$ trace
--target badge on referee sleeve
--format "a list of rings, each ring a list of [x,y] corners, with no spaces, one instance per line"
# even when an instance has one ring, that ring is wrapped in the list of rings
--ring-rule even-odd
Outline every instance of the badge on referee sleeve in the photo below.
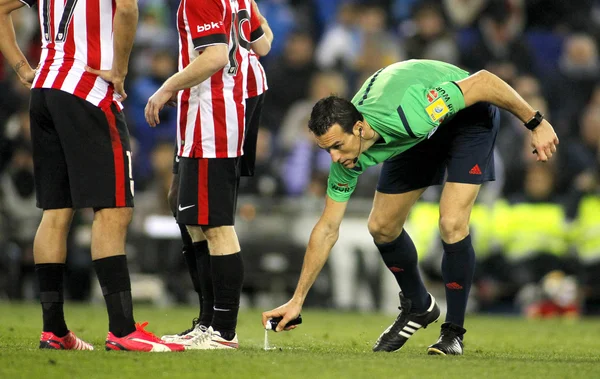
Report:
[[[438,98],[438,99],[428,106],[425,109],[428,115],[433,122],[441,122],[445,116],[450,112],[448,107],[442,98]]]

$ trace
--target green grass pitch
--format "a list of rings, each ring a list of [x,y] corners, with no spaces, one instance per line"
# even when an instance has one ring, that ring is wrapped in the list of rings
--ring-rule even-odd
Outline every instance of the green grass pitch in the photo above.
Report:
[[[294,331],[269,335],[270,345],[278,347],[270,351],[263,351],[264,332],[260,324],[260,310],[245,310],[240,313],[238,333],[241,347],[239,351],[188,351],[181,353],[147,353],[105,352],[103,344],[107,331],[107,317],[103,307],[67,304],[65,311],[69,327],[80,337],[97,347],[93,352],[38,350],[38,340],[41,329],[41,310],[38,305],[0,303],[0,378],[59,378],[64,379],[87,378],[139,378],[143,379],[176,378],[422,378],[600,378],[600,319],[586,319],[579,321],[550,320],[528,321],[519,318],[468,316],[465,355],[461,357],[428,356],[425,349],[438,338],[439,323],[417,332],[402,350],[394,353],[373,353],[370,348],[378,336],[394,319],[393,315],[329,312],[306,309],[303,313],[304,324]],[[160,309],[147,306],[135,306],[137,321],[150,320],[148,328],[158,335],[180,331],[188,327],[195,312],[193,308]]]

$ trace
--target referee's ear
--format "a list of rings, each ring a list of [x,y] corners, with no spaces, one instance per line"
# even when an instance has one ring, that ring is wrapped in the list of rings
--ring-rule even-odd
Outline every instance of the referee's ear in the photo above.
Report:
[[[354,125],[352,131],[354,135],[358,137],[362,137],[363,135],[363,122],[359,120]]]

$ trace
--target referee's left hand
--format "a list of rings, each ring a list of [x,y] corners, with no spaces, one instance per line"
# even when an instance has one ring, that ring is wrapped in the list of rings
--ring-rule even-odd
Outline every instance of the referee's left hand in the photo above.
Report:
[[[161,87],[149,98],[147,104],[145,108],[145,116],[146,120],[151,127],[154,127],[160,123],[159,112],[164,108],[165,104],[172,104],[177,98],[177,92],[171,91]]]
[[[559,144],[559,140],[552,126],[547,120],[543,120],[540,125],[531,132],[531,146],[535,149],[534,151],[537,155],[537,161],[547,162],[557,150],[556,146]]]

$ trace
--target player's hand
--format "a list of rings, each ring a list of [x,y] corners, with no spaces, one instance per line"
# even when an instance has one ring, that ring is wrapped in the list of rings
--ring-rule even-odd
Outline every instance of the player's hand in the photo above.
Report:
[[[32,83],[36,74],[36,70],[32,69],[28,64],[25,68],[25,66],[21,68],[18,72],[19,82],[20,80],[21,84],[30,89],[32,85]]]
[[[85,70],[88,72],[97,75],[104,80],[112,84],[115,92],[119,98],[118,101],[123,101],[128,97],[124,89],[124,85],[125,75],[118,74],[112,70],[97,70],[90,67],[86,65]]]
[[[559,140],[550,123],[546,120],[542,120],[541,124],[531,132],[531,146],[535,149],[534,151],[537,155],[537,161],[547,162],[557,150],[556,146],[559,144]]]
[[[262,313],[262,323],[265,328],[267,323],[268,319],[278,317],[283,317],[277,326],[276,331],[279,332],[283,330],[290,330],[295,329],[297,325],[286,327],[287,323],[292,320],[296,319],[301,313],[302,305],[296,302],[292,299],[285,304],[279,307],[272,310],[268,311]]]
[[[149,98],[147,104],[145,108],[145,116],[146,120],[151,127],[154,127],[160,123],[159,112],[163,109],[166,104],[172,104],[176,102],[177,96],[177,92],[171,91],[161,87]]]

